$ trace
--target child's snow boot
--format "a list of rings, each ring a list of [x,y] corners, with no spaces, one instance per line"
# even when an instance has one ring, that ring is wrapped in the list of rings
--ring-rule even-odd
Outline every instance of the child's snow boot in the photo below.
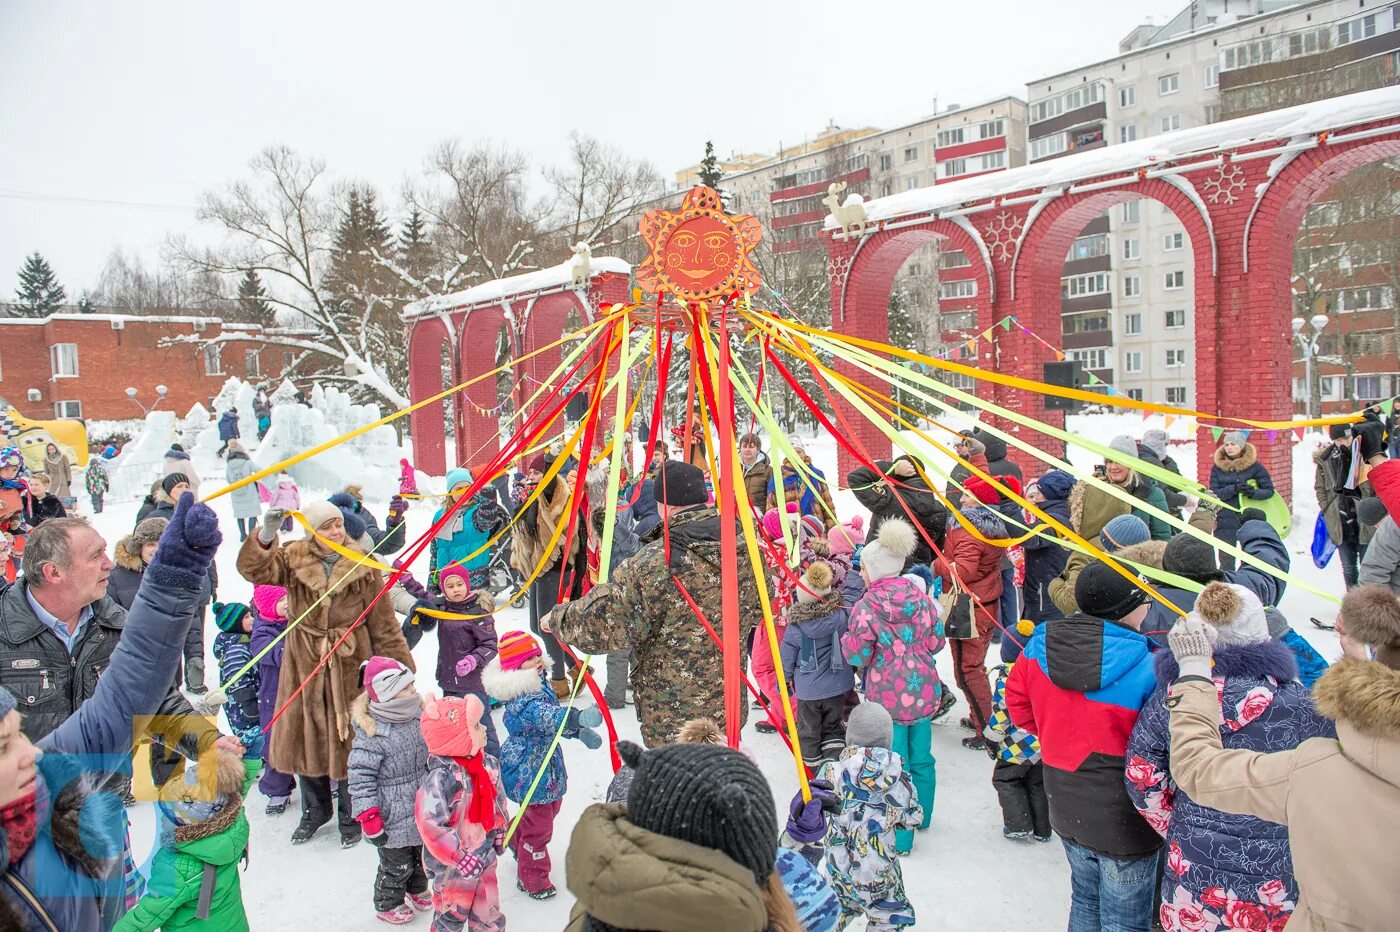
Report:
[[[407,893],[406,898],[406,903],[416,911],[425,912],[433,909],[433,904],[431,896],[426,892],[422,894],[415,894],[411,892]]]
[[[415,911],[405,903],[376,914],[376,918],[388,924],[402,925],[412,922],[416,915]]]
[[[557,889],[552,885],[548,885],[535,892],[531,892],[527,891],[523,883],[517,880],[517,889],[524,893],[532,899],[537,900],[547,900],[557,895]]]

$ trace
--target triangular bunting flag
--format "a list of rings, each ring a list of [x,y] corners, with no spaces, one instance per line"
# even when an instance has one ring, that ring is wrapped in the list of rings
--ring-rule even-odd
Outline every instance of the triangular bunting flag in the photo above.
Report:
[[[1248,440],[1250,436],[1253,432],[1253,429],[1247,429],[1241,428],[1237,429],[1243,436],[1246,441]]]
[[[1209,428],[1214,441],[1218,442],[1223,434],[1225,429],[1222,427],[1217,426]]]
[[[1091,371],[1088,375],[1088,380],[1090,385],[1096,385],[1100,383],[1100,379],[1095,375]]]
[[[1018,323],[1018,318],[1014,315],[1009,315],[1008,319],[1013,323]]]
[[[1301,426],[1294,428],[1294,432],[1298,441],[1302,441],[1304,439],[1306,428]]]
[[[1379,403],[1379,407],[1385,415],[1390,416],[1395,404],[1395,398],[1391,398]]]
[[[1267,441],[1272,444],[1276,441],[1278,434],[1278,430],[1274,429],[1267,430],[1266,437]]]
[[[1014,320],[1015,319],[1011,317],[1007,317],[1001,321],[1001,325],[1004,331],[1009,331]]]
[[[1168,430],[1177,419],[1177,416],[1169,414],[1164,415],[1164,425]]]
[[[1057,350],[1056,349],[1055,354],[1057,359],[1062,361],[1066,358],[1064,352]]]
[[[1148,420],[1151,416],[1152,412],[1148,410],[1144,410],[1142,413],[1144,421]]]

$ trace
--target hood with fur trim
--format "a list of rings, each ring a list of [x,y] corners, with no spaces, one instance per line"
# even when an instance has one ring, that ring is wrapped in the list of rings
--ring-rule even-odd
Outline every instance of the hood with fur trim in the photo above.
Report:
[[[1347,722],[1365,736],[1395,740],[1400,739],[1400,672],[1375,661],[1343,659],[1328,669],[1314,685],[1312,697],[1317,710],[1324,716],[1338,723]]]
[[[134,535],[128,535],[118,540],[113,553],[113,560],[118,566],[136,573],[142,573],[145,568],[140,556],[140,545],[136,543]]]
[[[544,683],[541,671],[527,667],[509,671],[503,670],[498,657],[492,659],[482,671],[482,683],[488,695],[504,703],[544,688]]]
[[[235,754],[223,751],[216,753],[215,792],[226,799],[223,805],[209,818],[187,824],[175,825],[173,830],[175,843],[179,845],[192,842],[215,835],[228,829],[242,812],[242,794],[247,778],[247,769],[241,759]],[[168,785],[175,793],[176,780]]]
[[[1226,472],[1242,472],[1253,466],[1257,460],[1257,451],[1253,444],[1246,442],[1240,455],[1232,459],[1225,455],[1223,444],[1214,451],[1213,460],[1215,466]]]
[[[1112,555],[1116,558],[1161,569],[1167,541],[1150,540],[1121,548]]]
[[[982,534],[989,539],[999,539],[1008,537],[1006,526],[1000,514],[985,505],[975,505],[962,509],[962,515]],[[950,514],[948,529],[952,530],[961,527],[956,518]]]

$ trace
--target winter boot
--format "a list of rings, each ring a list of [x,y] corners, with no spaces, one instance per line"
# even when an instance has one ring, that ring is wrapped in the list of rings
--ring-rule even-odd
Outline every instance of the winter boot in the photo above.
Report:
[[[767,734],[776,734],[778,730],[772,723],[765,718],[755,723],[755,730],[760,733]]]
[[[1005,826],[1003,826],[1003,835],[1005,839],[1016,841],[1026,841],[1032,838],[1033,833],[1029,831],[1014,831]]]
[[[551,679],[550,684],[557,698],[561,700],[567,700],[571,694],[571,681],[567,678],[561,678],[559,679]]]
[[[406,904],[410,906],[416,911],[425,912],[433,909],[433,902],[431,897],[426,891],[422,894],[416,894],[409,892],[406,896]]]
[[[347,781],[341,781],[336,791],[337,801],[337,814],[341,848],[346,849],[354,847],[361,841],[363,833],[359,822],[355,820],[352,814],[352,802]]]
[[[931,721],[936,721],[949,713],[957,702],[957,697],[946,687],[941,690],[941,694],[938,707],[931,717]]]
[[[302,804],[302,817],[300,823],[291,836],[292,844],[303,844],[311,840],[320,828],[330,821],[334,813],[332,795],[329,778],[324,777],[300,777]]]
[[[405,903],[376,914],[376,918],[388,924],[403,925],[412,922],[416,915],[415,910]]]
[[[552,885],[548,885],[533,893],[526,890],[525,886],[518,879],[517,884],[517,889],[524,893],[532,899],[537,900],[546,900],[552,898],[557,895],[557,889]]]
[[[991,746],[984,737],[979,734],[976,734],[963,738],[961,742],[962,746],[971,750],[976,750],[987,751]]]
[[[290,800],[289,796],[269,798],[264,814],[271,816],[279,816],[285,813],[289,806]]]

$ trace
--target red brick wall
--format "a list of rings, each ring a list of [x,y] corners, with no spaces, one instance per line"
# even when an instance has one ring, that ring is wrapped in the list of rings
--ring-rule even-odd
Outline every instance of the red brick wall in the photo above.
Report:
[[[149,406],[157,399],[156,384],[166,385],[169,393],[160,408],[183,414],[196,401],[207,405],[229,376],[248,378],[245,351],[262,347],[255,331],[249,331],[249,339],[228,342],[222,350],[222,374],[206,373],[203,351],[193,345],[159,346],[161,339],[197,332],[191,319],[126,317],[120,319],[121,329],[115,329],[111,317],[86,318],[75,315],[60,315],[37,322],[0,318],[0,393],[24,416],[39,419],[54,418],[56,401],[79,401],[83,419],[124,419],[142,416],[142,411],[124,392],[128,386],[136,388],[139,400]],[[78,376],[54,378],[49,347],[62,343],[77,344]],[[282,349],[268,346],[262,353],[262,372],[275,375],[280,371]],[[201,335],[211,337],[222,333],[222,321],[206,320]],[[27,400],[30,389],[38,389],[43,395],[38,403]]]

